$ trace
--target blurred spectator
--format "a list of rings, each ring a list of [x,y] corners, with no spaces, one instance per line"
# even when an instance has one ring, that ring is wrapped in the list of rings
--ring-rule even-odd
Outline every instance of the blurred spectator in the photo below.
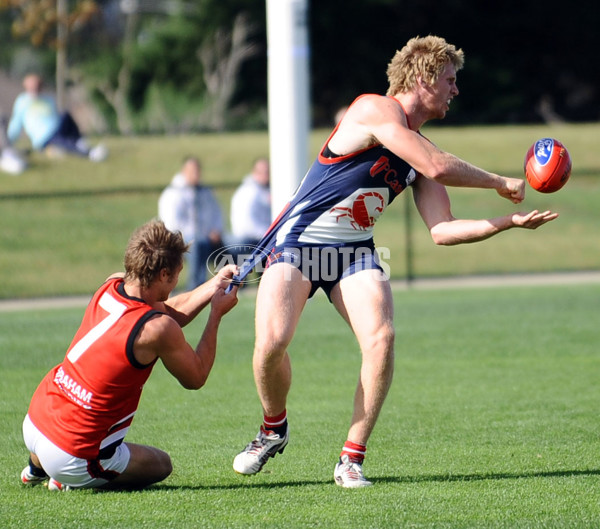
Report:
[[[58,156],[68,153],[86,157],[93,161],[102,161],[108,156],[106,146],[100,145],[91,148],[83,137],[76,123],[68,112],[61,114],[58,111],[55,100],[51,95],[43,93],[43,79],[36,74],[28,74],[23,81],[24,92],[18,95],[14,104],[7,132],[9,142],[13,144],[24,130],[35,150],[45,150],[48,154]]]
[[[23,172],[26,167],[26,162],[21,153],[10,145],[7,135],[7,120],[4,115],[0,115],[0,170],[15,175],[17,175]]]
[[[188,156],[184,160],[180,171],[173,178],[169,186],[165,188],[159,199],[158,206],[159,217],[170,231],[180,231],[184,238],[185,242],[191,244],[189,253],[187,257],[188,267],[188,275],[187,288],[190,290],[205,282],[207,273],[207,263],[209,255],[222,244],[223,221],[221,209],[212,190],[208,187],[201,184],[202,174],[202,165],[197,157]]]
[[[269,184],[270,178],[269,161],[265,158],[259,158],[254,163],[251,173],[247,175],[232,197],[230,218],[233,243],[243,245],[256,244],[262,237],[268,229],[271,223],[271,201]]]

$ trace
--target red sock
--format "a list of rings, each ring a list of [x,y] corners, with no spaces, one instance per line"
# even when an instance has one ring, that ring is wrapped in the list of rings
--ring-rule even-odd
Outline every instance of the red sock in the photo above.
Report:
[[[357,463],[362,464],[364,460],[366,452],[367,447],[364,445],[357,444],[347,440],[344,445],[343,449],[340,455],[340,458],[345,455],[347,455],[351,461]]]
[[[276,416],[270,417],[264,414],[263,421],[263,425],[265,430],[270,430],[280,435],[283,435],[287,429],[287,412],[285,408],[282,413]]]

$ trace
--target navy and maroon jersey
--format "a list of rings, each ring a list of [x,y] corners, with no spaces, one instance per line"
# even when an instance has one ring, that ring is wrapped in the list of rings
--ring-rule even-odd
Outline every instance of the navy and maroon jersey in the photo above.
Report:
[[[272,225],[254,252],[243,264],[235,280],[241,282],[257,264],[266,258],[274,247],[300,248],[309,246],[338,247],[372,239],[373,226],[388,205],[405,189],[415,181],[417,173],[409,164],[379,143],[343,156],[327,156],[329,139],[336,133],[336,127],[322,149],[292,198]]]

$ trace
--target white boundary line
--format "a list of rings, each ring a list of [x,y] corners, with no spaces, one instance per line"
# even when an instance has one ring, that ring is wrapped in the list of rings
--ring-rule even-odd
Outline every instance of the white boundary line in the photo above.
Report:
[[[419,278],[409,282],[404,280],[392,281],[394,288],[431,290],[438,289],[484,288],[495,287],[536,286],[595,284],[600,283],[600,271],[581,271],[577,272],[520,274],[468,276],[460,276],[440,278]]]
[[[412,281],[400,280],[392,280],[392,289],[397,290],[425,290],[502,287],[593,284],[600,284],[600,271],[578,271],[578,272],[522,274],[506,275],[460,276],[440,278],[420,278]],[[8,312],[28,310],[43,310],[59,308],[78,308],[87,306],[91,298],[90,296],[74,296],[60,297],[0,300],[0,312]],[[255,288],[242,289],[241,294],[253,294],[257,292]]]

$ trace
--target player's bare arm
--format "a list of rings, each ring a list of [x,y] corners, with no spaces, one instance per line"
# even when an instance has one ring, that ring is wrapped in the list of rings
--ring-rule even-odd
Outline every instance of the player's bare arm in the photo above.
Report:
[[[479,168],[449,153],[442,151],[425,138],[408,127],[407,119],[400,105],[394,100],[388,97],[377,95],[367,95],[358,100],[350,107],[338,129],[329,142],[330,149],[340,155],[365,148],[374,143],[380,143],[406,161],[419,173],[442,184],[457,187],[470,187],[494,189],[503,197],[517,203],[523,201],[525,190],[525,182],[521,179],[503,177]]]
[[[203,310],[211,301],[215,293],[226,288],[231,282],[233,275],[238,271],[236,266],[229,265],[224,267],[212,278],[203,284],[193,290],[176,295],[164,302],[162,307],[159,308],[176,320],[181,327],[183,327],[193,320],[201,310]]]
[[[214,363],[216,352],[218,330],[222,317],[234,307],[237,302],[237,288],[235,288],[228,295],[220,288],[212,297],[210,313],[202,336],[195,350],[187,343],[180,325],[171,317],[165,314],[158,315],[148,321],[140,331],[134,345],[134,355],[137,361],[145,365],[160,357],[167,370],[187,389],[199,389],[205,384]]]
[[[451,214],[450,201],[446,189],[443,185],[420,176],[413,186],[415,201],[418,210],[428,228],[435,243],[439,245],[453,245],[476,242],[484,240],[508,229],[517,228],[535,229],[544,224],[557,218],[559,214],[548,211],[540,212],[536,210],[526,213],[514,213],[490,219],[457,219]]]

